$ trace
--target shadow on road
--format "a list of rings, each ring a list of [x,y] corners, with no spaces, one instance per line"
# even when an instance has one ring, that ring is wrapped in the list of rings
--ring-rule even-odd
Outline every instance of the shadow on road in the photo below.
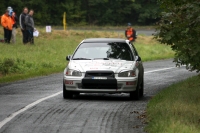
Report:
[[[136,101],[138,100],[131,100],[129,96],[129,94],[89,94],[91,93],[87,94],[83,93],[85,94],[81,94],[77,96],[74,96],[72,100],[85,100],[89,101],[87,100],[94,101],[133,101],[138,102]],[[142,97],[140,100],[137,101],[142,101],[142,102],[147,101],[151,99],[151,96],[146,96]]]

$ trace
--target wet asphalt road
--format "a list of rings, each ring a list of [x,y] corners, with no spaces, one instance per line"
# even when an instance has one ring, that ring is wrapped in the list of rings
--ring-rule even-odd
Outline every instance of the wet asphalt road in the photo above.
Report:
[[[113,95],[105,94],[82,94],[77,98],[69,100],[64,100],[61,94],[51,98],[44,100],[28,109],[23,111],[11,119],[2,126],[2,122],[7,118],[14,116],[13,114],[28,105],[40,99],[62,91],[62,73],[55,74],[16,82],[7,84],[0,84],[0,133],[142,133],[145,126],[144,119],[140,119],[142,116],[148,102],[151,98],[153,96],[161,90],[170,85],[179,81],[180,81],[197,74],[194,72],[188,72],[184,67],[176,68],[172,60],[159,60],[161,61],[144,62],[145,76],[144,80],[145,86],[145,95],[140,101],[130,101],[127,94],[117,94]]]

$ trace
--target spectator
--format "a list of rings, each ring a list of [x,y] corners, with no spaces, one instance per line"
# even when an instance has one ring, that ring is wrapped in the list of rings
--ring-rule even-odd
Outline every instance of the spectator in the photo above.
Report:
[[[12,17],[11,15],[13,25],[12,30],[12,35],[11,40],[12,38],[12,43],[16,43],[16,33],[17,23],[18,19],[16,14],[14,13],[16,12],[12,12]]]
[[[4,30],[4,39],[5,43],[10,43],[12,31],[12,21],[10,16],[9,15],[9,10],[6,10],[5,13],[1,18],[1,25],[3,26]]]
[[[33,17],[34,11],[32,10],[30,10],[28,15],[27,15],[25,19],[26,30],[27,34],[26,32],[27,35],[28,41],[29,42],[32,44],[34,44],[34,39],[33,35],[34,29],[34,22]]]
[[[26,44],[28,41],[26,33],[25,19],[25,17],[26,17],[28,12],[28,8],[26,7],[22,10],[24,11],[20,14],[19,21],[20,27],[22,32],[23,38],[23,44]]]
[[[7,6],[7,10],[9,10],[9,16],[12,16],[13,8],[9,6],[8,8]]]
[[[131,27],[131,23],[128,23],[128,26],[125,32],[125,35],[126,37],[131,43],[135,41],[136,37],[136,31]]]

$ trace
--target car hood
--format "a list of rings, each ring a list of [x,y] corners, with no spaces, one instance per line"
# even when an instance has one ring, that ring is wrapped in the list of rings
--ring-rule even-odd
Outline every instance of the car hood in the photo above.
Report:
[[[115,73],[119,73],[122,70],[132,70],[135,65],[135,61],[118,60],[71,60],[68,65],[68,67],[69,69],[78,70],[82,72],[84,72],[94,70],[111,70]]]

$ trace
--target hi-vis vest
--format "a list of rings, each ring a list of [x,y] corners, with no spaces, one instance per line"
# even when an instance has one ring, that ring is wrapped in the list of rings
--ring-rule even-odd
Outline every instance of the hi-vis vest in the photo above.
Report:
[[[128,29],[126,31],[126,35],[129,41],[134,41],[134,32],[133,28]]]

